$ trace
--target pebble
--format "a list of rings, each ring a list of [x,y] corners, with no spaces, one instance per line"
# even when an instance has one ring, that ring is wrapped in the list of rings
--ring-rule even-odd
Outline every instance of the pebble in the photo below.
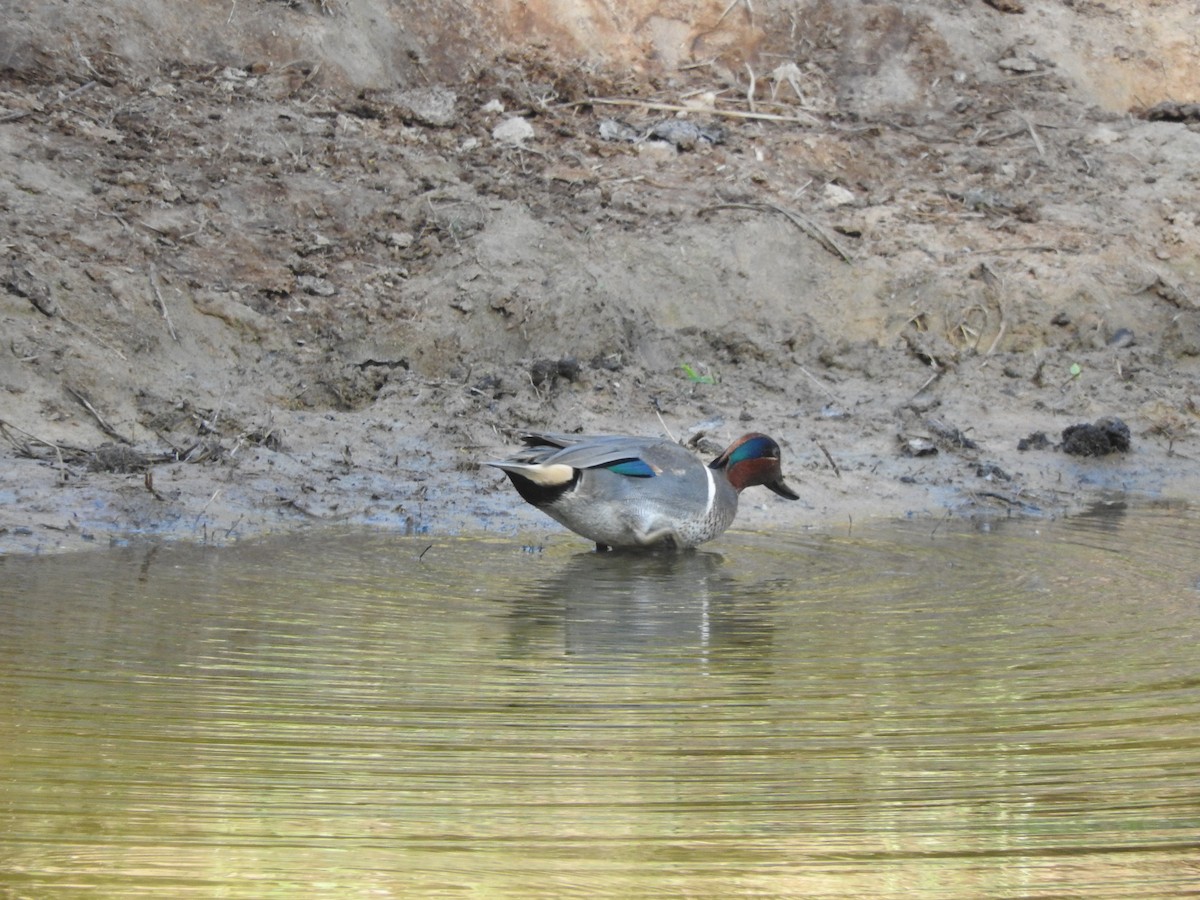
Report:
[[[533,138],[535,133],[533,128],[525,118],[514,116],[506,119],[493,128],[492,137],[498,141],[518,145]]]
[[[1131,346],[1135,343],[1135,338],[1134,334],[1130,329],[1124,328],[1120,328],[1109,338],[1108,345],[1115,348],[1125,348]]]

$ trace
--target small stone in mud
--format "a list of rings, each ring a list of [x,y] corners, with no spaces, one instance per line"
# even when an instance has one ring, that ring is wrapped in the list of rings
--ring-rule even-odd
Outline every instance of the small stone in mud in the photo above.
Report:
[[[1130,431],[1128,427],[1121,419],[1114,417],[1105,417],[1093,423],[1083,423],[1067,427],[1062,433],[1063,441],[1061,447],[1064,453],[1083,456],[1101,456],[1116,452],[1127,452],[1131,447]]]
[[[1133,332],[1127,328],[1120,328],[1112,334],[1108,341],[1108,345],[1115,348],[1123,348],[1131,346],[1135,343],[1135,337]]]
[[[337,288],[325,279],[316,276],[308,275],[299,275],[296,280],[296,286],[308,294],[321,297],[330,297],[337,294]]]
[[[1017,451],[1038,450],[1042,450],[1049,449],[1052,445],[1049,439],[1045,433],[1041,431],[1031,433],[1028,437],[1018,440]]]
[[[668,119],[654,126],[650,132],[650,137],[672,144],[682,150],[692,150],[700,142],[715,144],[723,143],[725,139],[725,130],[718,125],[703,126],[686,119]]]
[[[1012,479],[1010,475],[996,464],[990,463],[986,463],[978,466],[976,472],[977,476],[989,481],[1011,481]]]
[[[433,127],[449,127],[457,124],[456,105],[458,97],[454,92],[443,87],[431,86],[407,89],[397,92],[392,98],[403,118],[409,118],[421,124]]]
[[[602,140],[611,141],[636,142],[640,136],[638,131],[621,120],[609,118],[602,120],[599,124],[599,133]]]
[[[35,278],[30,270],[13,263],[9,278],[4,282],[4,286],[10,292],[26,299],[40,312],[48,318],[57,315],[58,309],[47,286]]]
[[[929,439],[921,437],[906,437],[900,436],[902,454],[912,457],[918,457],[936,455],[938,452],[936,445]]]

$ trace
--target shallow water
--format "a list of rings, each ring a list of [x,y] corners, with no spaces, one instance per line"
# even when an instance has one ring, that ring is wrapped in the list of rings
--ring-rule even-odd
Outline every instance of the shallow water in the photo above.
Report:
[[[1074,897],[1107,898],[1195,896],[1200,873],[1200,516],[1194,508],[1112,505],[1061,523],[1006,521],[983,527],[917,521],[829,535],[728,535],[701,552],[672,556],[596,555],[565,533],[531,551],[515,539],[403,539],[377,534],[315,534],[217,549],[158,546],[43,559],[0,559],[0,897],[346,898],[428,896]]]

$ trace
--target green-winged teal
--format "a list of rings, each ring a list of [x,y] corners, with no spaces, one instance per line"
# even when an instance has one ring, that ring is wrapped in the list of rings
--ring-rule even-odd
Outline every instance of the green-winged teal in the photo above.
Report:
[[[664,439],[613,435],[589,436],[529,432],[521,436],[526,446],[507,459],[485,463],[503,470],[524,499],[571,530],[595,542],[598,549],[666,547],[689,548],[717,537],[728,528],[736,516],[739,493],[748,486],[763,485],[788,500],[800,499],[782,480],[779,445],[770,437],[757,433],[744,434],[707,465],[677,443]]]

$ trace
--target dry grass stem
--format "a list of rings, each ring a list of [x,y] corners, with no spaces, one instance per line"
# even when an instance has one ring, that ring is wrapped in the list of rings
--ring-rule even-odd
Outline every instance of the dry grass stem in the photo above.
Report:
[[[165,321],[171,338],[177,343],[179,342],[179,337],[173,324],[166,304],[158,285],[157,270],[155,265],[152,262],[149,267],[149,280],[156,302]]]
[[[706,207],[699,212],[702,213],[724,209],[738,208],[762,211],[774,211],[784,216],[803,232],[815,240],[831,253],[846,262],[851,262],[853,258],[825,229],[809,218],[793,210],[772,203],[725,203]]]
[[[607,98],[593,97],[585,100],[573,102],[567,106],[575,106],[592,104],[642,108],[658,111],[671,112],[696,113],[696,109],[688,106],[627,98]],[[819,118],[810,115],[800,116],[792,116],[737,110],[729,110],[715,108],[703,110],[704,114],[733,118],[803,124],[811,125],[819,123]]]
[[[110,437],[124,444],[131,445],[133,441],[121,434],[111,425],[107,422],[86,396],[67,385],[66,391],[90,413],[96,421],[101,430]]]

